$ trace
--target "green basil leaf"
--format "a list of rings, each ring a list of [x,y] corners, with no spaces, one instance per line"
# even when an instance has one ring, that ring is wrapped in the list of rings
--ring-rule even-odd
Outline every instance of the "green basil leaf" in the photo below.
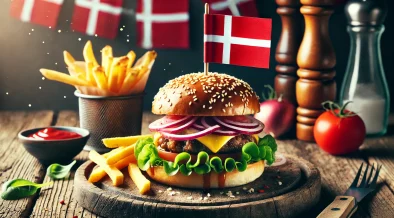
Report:
[[[264,138],[259,138],[259,144],[258,142],[259,147],[264,146],[269,146],[271,148],[272,152],[276,152],[277,150],[277,145],[275,139],[270,135],[268,134],[263,137]]]
[[[2,189],[1,197],[5,200],[15,200],[34,195],[37,191],[39,189],[42,187],[52,184],[54,182],[43,183],[45,184],[39,184],[23,179],[16,179],[8,181],[7,182],[3,184]]]
[[[179,165],[174,165],[174,163],[173,162],[163,161],[163,166],[165,171],[167,175],[172,176],[176,174],[179,170]]]
[[[232,158],[226,158],[224,165],[224,167],[227,173],[228,172],[232,172],[236,167],[236,163],[234,159]]]
[[[219,157],[215,156],[216,157],[212,157],[209,162],[210,167],[217,173],[219,173],[223,171],[224,169],[222,161]]]
[[[47,175],[51,178],[55,180],[58,179],[62,179],[69,175],[70,172],[73,166],[75,165],[76,161],[75,159],[74,161],[67,165],[62,165],[55,163],[50,165],[47,169]]]

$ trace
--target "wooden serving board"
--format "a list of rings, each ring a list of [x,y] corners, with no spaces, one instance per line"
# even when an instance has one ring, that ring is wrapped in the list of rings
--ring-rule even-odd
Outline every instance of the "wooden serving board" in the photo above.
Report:
[[[266,167],[265,171],[262,176],[253,182],[243,186],[223,189],[212,189],[208,191],[171,187],[152,181],[151,186],[152,192],[148,195],[141,195],[125,170],[125,183],[119,187],[113,187],[109,178],[105,178],[102,182],[93,184],[86,181],[95,165],[93,162],[89,161],[80,166],[75,175],[74,190],[75,196],[81,206],[96,214],[106,217],[200,217],[293,217],[315,205],[318,201],[320,196],[321,182],[319,171],[310,163],[302,159],[288,155],[281,155],[287,161],[277,166]]]

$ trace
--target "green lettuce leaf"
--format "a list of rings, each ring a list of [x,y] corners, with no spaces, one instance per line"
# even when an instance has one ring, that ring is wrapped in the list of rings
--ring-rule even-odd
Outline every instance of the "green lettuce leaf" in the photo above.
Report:
[[[208,153],[203,151],[198,153],[196,161],[193,163],[190,153],[182,152],[175,157],[174,162],[164,160],[159,157],[157,148],[153,142],[153,138],[145,138],[137,141],[135,149],[135,156],[137,160],[137,163],[140,169],[145,171],[152,166],[163,166],[167,175],[171,176],[176,174],[179,172],[187,176],[194,172],[198,174],[206,174],[212,171],[219,173],[224,171],[228,172],[232,172],[233,170],[237,170],[241,172],[246,170],[248,164],[249,164],[264,160],[270,165],[275,161],[275,153],[277,146],[274,137],[267,135],[262,138],[260,138],[258,144],[251,142],[245,144],[242,148],[242,153],[241,160],[236,160],[230,157],[226,158],[223,162],[219,157],[215,156],[210,158]]]
[[[209,162],[210,167],[217,173],[221,173],[224,169],[224,167],[222,161],[219,157],[215,156],[216,157],[212,157]]]
[[[176,174],[179,170],[179,165],[176,165],[172,162],[167,161],[163,161],[163,166],[165,171],[167,175],[172,176]]]
[[[262,138],[259,139],[259,144],[258,142],[259,147],[262,146],[269,146],[272,150],[272,152],[276,152],[277,150],[277,145],[276,140],[270,135],[268,134],[266,135]]]
[[[151,137],[146,137],[148,138],[139,139],[136,143],[134,151],[134,154],[136,158],[137,160],[137,158],[139,155],[139,154],[144,147],[149,144],[154,144],[153,142],[153,138]]]

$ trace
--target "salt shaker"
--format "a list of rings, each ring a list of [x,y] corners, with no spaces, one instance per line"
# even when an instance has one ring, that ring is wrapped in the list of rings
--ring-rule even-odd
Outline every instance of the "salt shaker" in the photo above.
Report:
[[[340,94],[340,103],[343,104],[349,101],[353,101],[346,108],[359,114],[366,126],[367,136],[376,136],[385,134],[387,129],[390,101],[388,86],[386,80],[381,58],[380,45],[380,39],[384,29],[383,23],[387,13],[387,8],[383,0],[350,0],[345,7],[345,11],[348,21],[348,25],[347,29],[351,39],[351,46],[345,78],[343,82]]]

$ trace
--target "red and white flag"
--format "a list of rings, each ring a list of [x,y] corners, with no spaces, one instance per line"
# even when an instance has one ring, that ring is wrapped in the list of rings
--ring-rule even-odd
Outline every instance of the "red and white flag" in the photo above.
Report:
[[[189,48],[189,0],[176,0],[176,3],[169,3],[169,0],[138,0],[137,3],[136,17],[137,23],[137,44],[142,47],[148,49],[153,47],[156,48]]]
[[[122,11],[123,0],[75,0],[74,13],[72,19],[71,28],[74,30],[85,33],[88,35],[97,35],[99,37],[109,38],[112,39],[116,37],[118,33],[118,29]]]
[[[221,15],[205,14],[204,21],[204,62],[207,63],[212,62],[261,68],[269,68],[271,41],[272,20],[267,18],[242,17],[225,15]]]
[[[203,0],[204,2],[209,4],[210,8],[210,13],[213,14],[220,14],[237,16],[241,16],[258,17],[258,12],[255,0]]]
[[[61,6],[63,4],[63,0],[13,0],[11,5],[10,12],[11,16],[18,18],[24,22],[29,22],[41,25],[46,26],[56,27],[58,16],[60,12]]]

